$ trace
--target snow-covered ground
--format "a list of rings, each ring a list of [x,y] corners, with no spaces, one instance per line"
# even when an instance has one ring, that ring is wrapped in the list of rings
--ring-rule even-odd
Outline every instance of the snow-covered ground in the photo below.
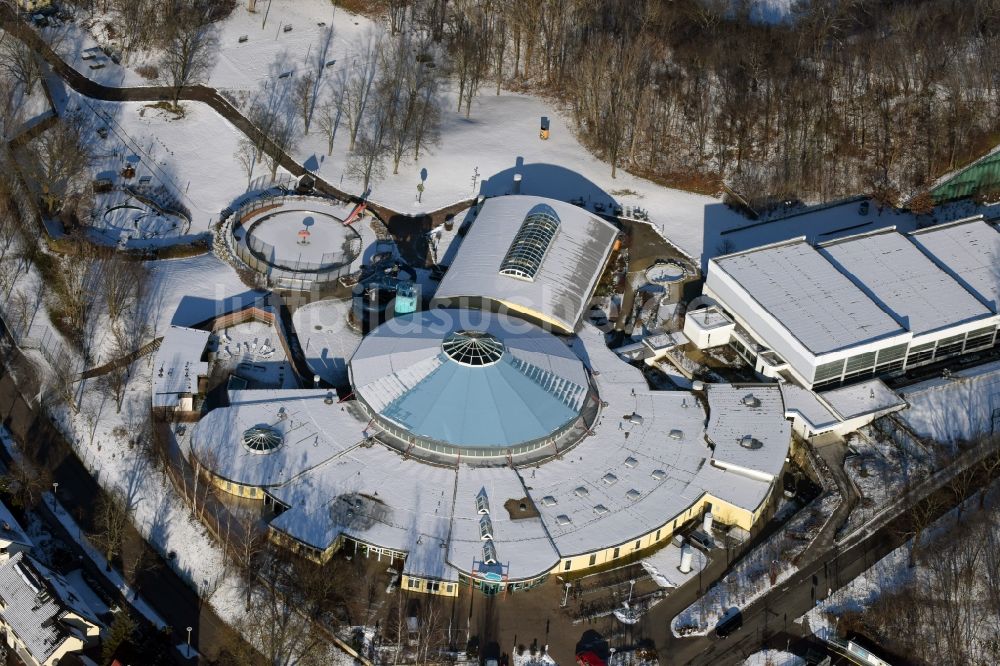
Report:
[[[767,649],[750,655],[743,663],[743,666],[805,666],[806,662],[803,658],[785,651]]]
[[[163,239],[180,239],[188,232],[188,222],[181,217],[157,210],[122,190],[116,190],[106,194],[95,196],[95,205],[90,223],[91,228],[100,242],[118,245],[122,247],[140,247],[160,244]]]
[[[901,395],[911,406],[899,415],[910,427],[920,435],[939,442],[951,444],[991,434],[997,425],[997,410],[1000,406],[1000,362],[993,362],[957,372],[948,377],[941,377],[907,387],[901,391]]]
[[[191,219],[190,227],[181,237],[171,232],[165,235],[163,242],[168,243],[207,232],[218,217],[220,212],[248,190],[248,179],[234,158],[242,134],[207,105],[193,102],[186,104],[184,117],[178,118],[171,113],[140,103],[121,103],[99,102],[67,91],[64,103],[88,115],[94,126],[93,141],[97,159],[93,167],[95,177],[112,179],[116,184],[139,186],[148,178],[146,185],[161,205],[177,204],[187,210]],[[265,165],[259,165],[249,190],[269,186],[269,174]],[[125,165],[133,165],[135,176],[127,180],[120,175]],[[109,128],[108,139],[101,139],[95,130],[101,126]],[[286,171],[279,169],[279,178],[289,178]]]
[[[844,462],[844,468],[849,478],[859,492],[860,498],[840,530],[840,534],[848,534],[870,521],[876,514],[913,484],[917,483],[936,469],[935,459],[920,447],[904,432],[897,430],[889,419],[883,419],[878,428],[868,426],[849,436],[848,442],[857,455],[848,456]]]

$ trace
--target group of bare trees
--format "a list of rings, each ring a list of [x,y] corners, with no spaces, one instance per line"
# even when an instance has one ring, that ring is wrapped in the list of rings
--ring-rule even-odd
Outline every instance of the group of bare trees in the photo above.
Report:
[[[337,136],[346,133],[349,141],[345,172],[363,183],[365,188],[384,177],[390,163],[395,174],[404,158],[418,159],[421,151],[437,141],[440,112],[442,54],[438,46],[428,39],[410,32],[391,35],[373,27],[358,36],[347,56],[331,70],[323,60],[310,64],[295,77],[281,76],[266,84],[248,104],[248,116],[261,133],[256,141],[241,140],[234,156],[246,175],[249,189],[256,165],[266,160],[274,181],[279,164],[276,157],[294,150],[302,136],[318,130],[326,140],[328,156],[332,155]]]
[[[1000,4],[997,0],[894,2],[886,0],[809,0],[794,4],[789,20],[776,26],[751,21],[746,4],[720,0],[452,0],[389,3],[392,30],[423,35],[447,47],[458,91],[458,108],[466,110],[484,82],[534,89],[564,99],[585,141],[613,166],[686,186],[718,191],[721,181],[749,195],[802,196],[821,200],[865,190],[893,202],[899,191],[911,191],[989,147],[999,127],[995,110],[1000,97],[995,73],[1000,67]]]

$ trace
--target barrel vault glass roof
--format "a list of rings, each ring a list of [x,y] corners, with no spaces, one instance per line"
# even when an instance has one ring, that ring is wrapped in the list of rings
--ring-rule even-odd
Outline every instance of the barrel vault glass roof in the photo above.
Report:
[[[505,317],[490,314],[448,310],[436,310],[396,319],[372,332],[362,343],[350,364],[356,395],[382,417],[423,438],[457,447],[486,448],[507,448],[548,437],[576,419],[585,405],[589,384],[583,364],[557,337],[519,320],[504,326]],[[481,338],[502,344],[500,357],[489,363],[471,365],[453,357],[447,350],[456,333],[467,335],[474,331],[484,334]],[[440,313],[463,313],[443,318]],[[472,315],[477,321],[459,321]]]
[[[533,281],[553,239],[558,231],[560,220],[555,211],[548,204],[538,204],[529,211],[516,234],[500,266],[500,274],[527,280]]]

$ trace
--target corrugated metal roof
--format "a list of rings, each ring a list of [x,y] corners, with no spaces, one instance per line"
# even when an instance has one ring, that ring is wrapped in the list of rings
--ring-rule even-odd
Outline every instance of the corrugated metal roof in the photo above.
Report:
[[[797,241],[715,259],[711,263],[735,280],[756,303],[776,319],[815,356],[904,332],[899,324],[807,242]]]
[[[972,220],[935,227],[911,234],[911,240],[949,274],[991,308],[993,312],[1000,312],[1000,235],[995,228],[979,218]]]
[[[903,326],[917,335],[934,331],[967,321],[989,317],[992,313],[969,292],[935,264],[904,236],[893,231],[858,236],[820,246],[819,252],[847,274],[860,289],[868,294]]]
[[[438,301],[463,297],[482,297],[504,302],[539,313],[556,321],[567,331],[573,330],[582,315],[618,234],[614,226],[576,206],[542,197],[516,195],[491,198],[485,202],[462,244],[457,256],[439,286],[435,296]],[[558,230],[550,244],[533,281],[499,274],[501,264],[526,216],[537,205],[548,205],[558,214],[560,222]]]
[[[588,379],[582,363],[562,341],[542,329],[500,315],[453,310],[436,310],[390,321],[366,336],[351,362],[351,373],[356,395],[374,411],[416,435],[458,447],[509,447],[547,437],[578,417],[588,393]],[[474,366],[461,363],[442,352],[442,341],[455,331],[484,332],[503,345],[503,353],[498,362]]]

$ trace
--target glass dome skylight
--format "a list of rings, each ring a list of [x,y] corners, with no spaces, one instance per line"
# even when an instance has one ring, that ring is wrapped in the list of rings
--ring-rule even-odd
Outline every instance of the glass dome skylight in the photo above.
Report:
[[[242,436],[242,444],[253,453],[268,453],[276,449],[282,444],[283,438],[280,432],[268,426],[255,426],[246,430]]]
[[[442,349],[449,358],[463,365],[476,367],[491,365],[497,362],[502,358],[504,351],[504,346],[502,342],[491,334],[483,332],[459,330],[447,335],[442,342]]]

